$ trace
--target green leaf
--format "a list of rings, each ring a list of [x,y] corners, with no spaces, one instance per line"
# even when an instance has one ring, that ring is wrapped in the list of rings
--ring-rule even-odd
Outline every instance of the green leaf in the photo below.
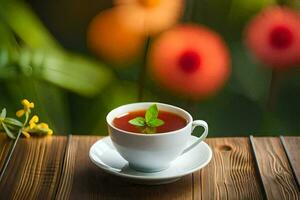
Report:
[[[130,124],[137,126],[145,126],[146,122],[145,124],[145,119],[142,117],[137,117],[129,121]]]
[[[6,123],[2,123],[2,125],[7,135],[12,139],[16,139],[15,135],[13,134],[5,124]]]
[[[14,133],[18,131],[19,129],[20,131],[20,127],[12,125],[5,123],[6,126],[10,131]]]
[[[37,72],[36,76],[40,78],[58,86],[72,91],[81,95],[88,96],[93,96],[97,94],[109,84],[113,78],[111,71],[102,64],[98,62],[79,55],[73,54],[56,55],[46,52],[44,62],[40,67],[37,62],[33,69]]]
[[[154,120],[157,119],[158,115],[158,109],[156,104],[154,104],[150,106],[147,110],[145,115],[146,123],[148,124],[149,122]]]
[[[158,127],[164,124],[164,121],[160,119],[156,118],[158,119],[155,119],[149,122],[147,122],[147,125],[151,127]]]
[[[6,124],[14,125],[15,126],[22,127],[23,125],[23,123],[13,118],[5,118],[4,121]]]
[[[0,113],[0,118],[4,119],[6,116],[6,110],[7,109],[3,108],[1,114]]]
[[[258,64],[255,61],[247,51],[247,49],[241,44],[234,44],[230,46],[232,53],[232,61],[233,69],[231,76],[231,80],[228,84],[231,90],[235,92],[243,95],[253,101],[259,102],[263,104],[266,100],[265,97],[267,96],[269,88],[271,75],[271,70],[269,70],[265,67]]]
[[[21,1],[2,1],[0,7],[1,17],[18,36],[23,41],[29,46],[33,48],[38,48],[43,47],[49,49],[61,50],[62,48],[54,38],[45,27],[29,6],[25,2]]]

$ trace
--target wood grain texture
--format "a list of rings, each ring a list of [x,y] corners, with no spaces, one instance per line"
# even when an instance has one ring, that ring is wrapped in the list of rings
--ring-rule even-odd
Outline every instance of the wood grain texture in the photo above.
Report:
[[[254,137],[254,146],[257,154],[256,155],[259,166],[260,173],[262,177],[263,183],[266,193],[268,199],[281,199],[279,200],[288,199],[300,199],[300,194],[290,168],[289,163],[281,143],[279,137],[272,137],[266,138]]]
[[[262,199],[262,189],[259,184],[258,173],[262,176],[263,183],[268,199],[300,199],[300,195],[287,158],[279,138],[253,138],[259,170],[255,170],[255,164],[248,138],[215,138],[205,140],[213,148],[213,158],[209,165],[191,175],[186,176],[174,183],[156,186],[146,186],[133,184],[115,176],[105,173],[89,160],[88,153],[92,144],[102,137],[95,136],[70,136],[69,138],[58,136],[54,137],[21,139],[18,143],[0,186],[0,199],[126,199],[181,199],[204,199]],[[290,153],[298,175],[299,175],[299,153],[300,137],[284,137],[287,148]],[[7,155],[12,142],[0,134],[0,167],[3,166],[3,160]]]
[[[60,186],[57,194],[56,199],[126,199],[150,199],[169,199],[188,200],[193,198],[192,175],[187,176],[176,182],[171,184],[156,186],[151,186],[135,185],[115,176],[105,173],[90,161],[88,155],[89,150],[92,144],[97,141],[101,137],[93,136],[72,136],[70,139],[66,155],[64,167],[60,183]]]
[[[3,167],[5,163],[7,157],[9,153],[12,143],[12,142],[7,136],[2,133],[0,133],[0,172],[2,172]]]
[[[250,146],[248,138],[212,138],[205,141],[213,148],[213,158],[207,167],[203,168],[201,172],[201,183],[202,199],[206,200],[209,199],[244,199],[242,200],[251,199],[263,199],[262,193],[259,187],[259,180],[255,172],[253,156],[251,152]]]
[[[199,170],[197,171],[192,174],[193,182],[193,199],[196,200],[201,200],[202,198],[202,187],[201,189],[202,183],[201,174],[201,170]]]
[[[17,145],[1,183],[0,184],[0,193],[1,199],[51,199],[55,194],[57,189],[59,178],[61,174],[62,164],[66,146],[67,137],[47,137],[41,138],[20,139]]]
[[[288,150],[290,158],[290,161],[294,169],[296,178],[297,178],[299,182],[300,178],[300,154],[299,156],[300,150],[300,137],[284,137],[285,142],[287,150]],[[299,188],[299,185],[298,186]]]

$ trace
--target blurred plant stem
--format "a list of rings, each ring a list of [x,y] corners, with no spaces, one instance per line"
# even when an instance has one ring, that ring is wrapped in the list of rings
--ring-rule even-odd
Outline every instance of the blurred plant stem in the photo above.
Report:
[[[144,53],[142,60],[142,64],[139,75],[138,82],[138,101],[142,101],[143,100],[144,90],[145,85],[147,78],[147,60],[149,48],[150,46],[151,38],[149,35],[146,40],[145,48]]]
[[[21,129],[20,129],[15,140],[14,141],[12,148],[10,148],[10,151],[8,156],[2,169],[0,176],[0,182],[1,182],[3,177],[4,177],[5,172],[8,165],[14,152],[14,151],[19,139],[22,132]]]
[[[195,1],[193,0],[187,0],[186,2],[186,6],[183,18],[183,21],[187,23],[191,22],[193,19],[193,12],[195,5]],[[194,113],[196,113],[197,107],[197,102],[192,100],[193,99],[188,99],[185,101],[186,107],[187,109],[188,107],[189,112]]]
[[[183,22],[191,22],[193,19],[193,12],[195,5],[195,1],[193,0],[187,0],[186,3],[184,14],[183,18]]]
[[[274,111],[276,105],[277,99],[279,88],[279,83],[281,78],[280,76],[280,72],[278,70],[274,69],[272,71],[270,84],[268,96],[267,101],[266,107],[267,111],[271,111],[270,112]]]
[[[138,101],[143,101],[144,89],[147,79],[147,58],[150,45],[151,41],[151,37],[149,35],[146,40],[144,55],[143,54],[141,70],[140,71],[138,81]],[[195,4],[194,0],[188,0],[186,4],[187,4],[186,6],[185,13],[182,20],[185,22],[188,22],[192,21],[193,16],[193,12],[194,4]]]

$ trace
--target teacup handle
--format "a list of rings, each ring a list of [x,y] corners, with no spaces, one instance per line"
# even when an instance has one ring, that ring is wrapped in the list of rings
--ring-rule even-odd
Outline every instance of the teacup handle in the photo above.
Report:
[[[192,133],[196,127],[199,126],[203,127],[204,129],[204,131],[202,135],[192,144],[183,150],[182,154],[183,154],[191,150],[192,149],[207,137],[208,133],[208,125],[205,121],[201,120],[196,120],[192,122]]]

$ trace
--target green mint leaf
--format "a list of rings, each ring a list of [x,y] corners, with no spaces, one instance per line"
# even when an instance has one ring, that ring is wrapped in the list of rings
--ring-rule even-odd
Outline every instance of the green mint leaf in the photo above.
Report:
[[[149,122],[147,122],[147,125],[151,127],[158,127],[164,124],[164,121],[160,119],[156,118],[158,119],[155,119]]]
[[[129,121],[130,124],[137,126],[145,126],[146,125],[145,120],[143,117],[137,117]]]
[[[142,133],[147,134],[155,134],[156,132],[156,128],[154,127],[147,127],[143,129],[142,132]]]
[[[151,105],[149,108],[148,108],[146,112],[145,117],[147,123],[151,121],[152,121],[158,117],[158,109],[156,104]]]
[[[2,126],[4,129],[7,135],[12,139],[16,139],[15,135],[13,134],[5,124],[5,123],[2,122]]]
[[[3,108],[1,114],[0,113],[0,118],[4,119],[6,116],[6,110],[7,109]]]
[[[6,124],[7,126],[8,124],[20,127],[24,126],[22,125],[24,124],[19,121],[13,118],[6,118],[3,120]]]
[[[5,125],[10,131],[14,133],[18,131],[19,129],[20,131],[20,127],[12,125],[5,123]]]

